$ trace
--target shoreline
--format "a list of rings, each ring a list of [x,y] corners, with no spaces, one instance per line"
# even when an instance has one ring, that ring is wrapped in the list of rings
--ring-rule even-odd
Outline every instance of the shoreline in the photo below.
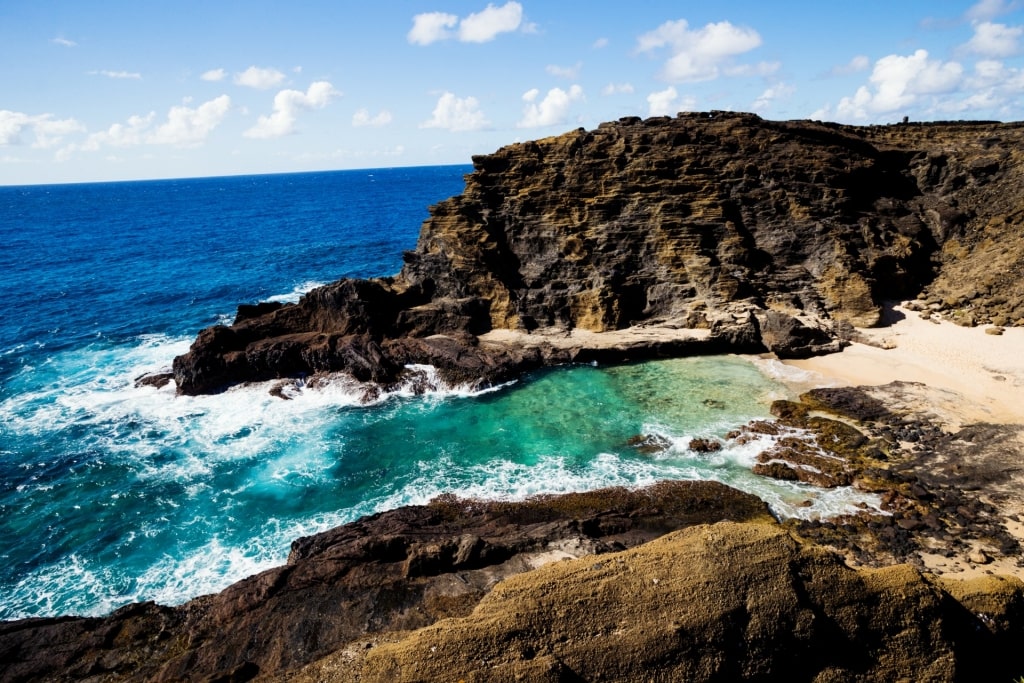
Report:
[[[995,508],[995,516],[1009,534],[1024,545],[1024,474],[1012,462],[1024,459],[1024,328],[1006,328],[1000,336],[985,332],[990,326],[967,328],[934,317],[926,318],[900,304],[889,310],[886,327],[857,330],[856,341],[839,353],[805,359],[780,361],[779,380],[798,393],[821,387],[863,387],[905,413],[933,422],[950,436],[973,425],[999,425],[1017,432],[1016,437],[999,443],[999,449],[982,447],[970,455],[937,452],[929,456],[938,467],[954,462],[952,467],[996,472],[1002,479],[980,488],[978,498]],[[938,551],[921,553],[925,571],[940,576],[962,579],[1001,574],[1024,578],[1024,570],[1016,557],[978,554],[985,544],[975,542],[971,552],[949,558]]]
[[[917,313],[898,304],[889,311],[887,327],[858,329],[858,340],[839,353],[799,360],[782,360],[783,365],[810,373],[806,380],[795,381],[797,388],[805,384],[817,386],[876,386],[898,381],[926,384],[933,410],[944,424],[954,429],[965,424],[984,422],[1024,425],[1024,328],[1006,328],[1001,335],[986,333],[991,325],[969,328],[936,318],[924,319]]]

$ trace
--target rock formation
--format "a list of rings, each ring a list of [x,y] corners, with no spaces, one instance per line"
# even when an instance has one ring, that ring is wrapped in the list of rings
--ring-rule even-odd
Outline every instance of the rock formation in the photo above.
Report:
[[[772,521],[766,505],[756,498],[713,482],[665,482],[641,491],[614,489],[509,503],[439,499],[426,506],[408,507],[375,515],[293,543],[287,564],[246,579],[216,595],[201,597],[177,608],[146,603],[128,606],[105,618],[31,619],[0,624],[0,681],[146,680],[151,681],[209,680],[246,681],[258,676],[278,676],[333,653],[361,647],[381,634],[421,628],[445,617],[464,616],[500,580],[555,560],[626,549],[689,525],[725,520]]]
[[[884,300],[917,296],[963,323],[1024,324],[1023,242],[1004,238],[1019,233],[1024,216],[1021,197],[1023,128],[1018,124],[939,123],[854,127],[806,121],[770,122],[753,115],[718,112],[646,119],[633,118],[508,147],[474,158],[464,193],[433,206],[416,245],[397,276],[370,280],[343,280],[312,291],[295,305],[241,305],[235,324],[203,330],[188,353],[174,360],[174,378],[181,393],[208,393],[241,382],[341,371],[384,386],[401,380],[406,364],[433,364],[448,383],[490,383],[539,365],[600,358],[611,361],[654,356],[767,349],[787,358],[839,349],[844,325],[876,325]],[[583,340],[570,344],[520,343],[547,332],[654,329],[664,332],[654,341],[612,345]],[[491,340],[487,331],[519,330],[519,341]]]
[[[0,683],[43,680],[372,681],[795,680],[834,681],[1014,679],[1024,673],[1015,646],[1024,636],[1024,582],[994,575],[963,582],[922,573],[927,555],[1000,568],[1021,564],[1019,540],[1009,532],[1005,501],[1021,502],[1020,428],[970,424],[953,433],[913,409],[915,386],[894,384],[886,387],[818,390],[772,407],[777,421],[753,423],[725,438],[782,437],[758,459],[762,474],[832,486],[851,483],[880,495],[883,509],[835,519],[774,521],[760,500],[713,482],[664,482],[639,492],[617,489],[507,503],[440,498],[430,504],[382,513],[294,543],[288,563],[181,606],[130,605],[105,618],[31,619],[0,624]],[[173,368],[179,392],[204,394],[241,382],[343,372],[372,387],[419,381],[410,365],[429,364],[449,383],[488,383],[544,364],[767,349],[785,358],[838,349],[850,327],[876,324],[886,299],[917,297],[919,306],[966,324],[1024,325],[1021,124],[945,123],[852,127],[812,122],[767,122],[753,115],[719,113],[625,120],[476,156],[463,194],[436,205],[401,273],[385,279],[340,281],[312,291],[296,304],[240,305],[234,325],[206,328]],[[641,452],[665,447],[642,434],[630,443]],[[693,440],[691,450],[713,452],[718,441]]]
[[[665,482],[640,492],[614,489],[509,504],[441,498],[427,506],[389,511],[294,543],[288,564],[245,580],[220,593],[171,608],[148,603],[128,606],[105,618],[34,619],[0,624],[0,681],[351,681],[812,680],[817,681],[970,680],[980,671],[997,681],[1020,673],[1015,645],[1024,635],[1024,583],[1016,579],[990,576],[968,582],[927,578],[908,565],[852,570],[837,554],[798,540],[773,520],[760,500],[712,482]]]

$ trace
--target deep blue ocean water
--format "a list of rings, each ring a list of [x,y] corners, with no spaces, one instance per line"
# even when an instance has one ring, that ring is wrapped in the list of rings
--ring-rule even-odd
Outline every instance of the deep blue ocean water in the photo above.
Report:
[[[755,444],[698,457],[685,448],[693,436],[719,436],[752,418],[766,416],[769,401],[787,392],[762,366],[737,357],[686,359],[603,368],[582,366],[545,370],[495,390],[471,395],[456,388],[418,397],[395,394],[372,406],[359,405],[344,383],[299,392],[291,402],[273,398],[264,387],[246,387],[210,397],[177,397],[173,388],[134,387],[135,377],[166,368],[204,326],[230,321],[239,302],[294,300],[314,286],[345,276],[393,275],[401,268],[401,251],[413,248],[428,205],[462,191],[465,166],[55,186],[0,187],[0,505],[0,619],[67,614],[101,615],[129,602],[151,600],[174,605],[285,561],[291,540],[384,509],[426,501],[442,492],[481,497],[521,498],[531,494],[650,483],[662,478],[714,478],[760,494],[782,514],[819,514],[842,509],[855,499],[846,491],[816,494],[803,487],[761,479],[748,470],[760,448]],[[674,447],[656,456],[642,455],[626,444],[636,434],[662,434]],[[809,509],[795,506],[810,497],[816,502]]]

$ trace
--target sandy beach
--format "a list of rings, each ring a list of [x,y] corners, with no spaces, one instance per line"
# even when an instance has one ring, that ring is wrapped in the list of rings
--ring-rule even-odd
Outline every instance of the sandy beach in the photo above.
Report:
[[[963,461],[964,467],[979,467],[1005,475],[1007,480],[981,488],[980,497],[996,509],[1001,522],[1008,532],[1024,544],[1024,473],[1018,465],[1024,458],[1024,328],[1007,328],[999,336],[986,331],[987,327],[965,328],[943,320],[923,318],[920,313],[898,306],[889,311],[888,326],[858,331],[858,341],[836,354],[783,362],[786,367],[802,371],[786,378],[796,390],[818,386],[875,386],[894,407],[932,417],[947,433],[954,434],[967,425],[987,423],[1020,427],[1014,448],[1012,439],[993,449],[980,449],[973,462]],[[925,552],[921,556],[927,570],[936,574],[967,578],[988,574],[1006,574],[1024,578],[1024,571],[1016,557],[989,557],[977,554],[986,548],[977,542],[972,553],[954,557]],[[882,387],[896,381],[914,383],[891,391]]]
[[[889,313],[887,327],[859,330],[860,342],[855,342],[840,353],[801,360],[785,361],[786,365],[814,373],[807,381],[817,385],[882,385],[894,381],[915,382],[927,385],[934,412],[952,429],[972,422],[991,422],[1024,425],[1024,328],[1006,328],[1000,336],[985,331],[991,326],[968,328],[934,318],[924,320],[919,313],[897,305]]]

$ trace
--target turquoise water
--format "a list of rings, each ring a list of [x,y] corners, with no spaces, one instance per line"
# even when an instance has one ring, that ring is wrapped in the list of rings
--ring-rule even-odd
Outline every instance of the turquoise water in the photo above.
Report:
[[[426,397],[397,393],[361,406],[359,389],[342,378],[323,387],[294,387],[291,401],[272,397],[265,386],[242,387],[211,397],[177,397],[173,388],[134,387],[135,377],[167,367],[205,324],[228,319],[238,301],[293,300],[318,281],[397,272],[402,248],[411,248],[427,204],[460,191],[463,168],[442,168],[48,188],[0,188],[0,235],[5,241],[0,293],[13,309],[0,328],[0,619],[62,614],[103,614],[131,601],[149,600],[175,605],[285,561],[291,540],[381,510],[427,501],[441,493],[505,499],[615,485],[643,485],[663,478],[719,480],[762,495],[781,514],[821,514],[846,508],[853,498],[842,490],[825,494],[751,475],[750,467],[762,445],[750,444],[702,457],[686,449],[693,436],[717,437],[758,416],[787,391],[759,365],[738,357],[680,359],[612,367],[572,366],[539,372],[479,394],[441,385]],[[641,454],[627,442],[639,434],[663,436],[671,447],[654,455]],[[809,509],[794,506],[810,496],[817,502]]]

